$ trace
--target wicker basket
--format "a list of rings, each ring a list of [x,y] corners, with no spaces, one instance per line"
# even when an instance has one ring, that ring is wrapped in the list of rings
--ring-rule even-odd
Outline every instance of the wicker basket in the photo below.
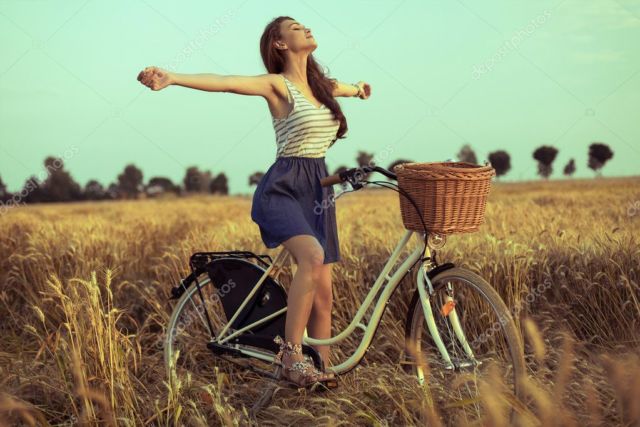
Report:
[[[394,167],[394,171],[397,175],[399,188],[410,195],[421,213],[428,232],[442,234],[475,232],[483,222],[487,196],[489,192],[492,177],[496,171],[490,166],[482,166],[465,162],[434,162],[432,163],[403,163]],[[401,192],[399,196],[402,219],[405,227],[410,230],[423,232],[424,230],[416,209],[409,199]]]

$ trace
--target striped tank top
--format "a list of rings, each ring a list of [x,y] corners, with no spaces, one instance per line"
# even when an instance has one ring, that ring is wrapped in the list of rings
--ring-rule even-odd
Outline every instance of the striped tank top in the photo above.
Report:
[[[272,117],[276,138],[277,151],[276,158],[293,156],[318,158],[325,156],[327,150],[337,139],[336,135],[340,124],[339,120],[335,119],[332,111],[323,104],[319,108],[313,104],[297,89],[295,85],[282,75],[288,90],[288,99],[291,104],[293,99],[293,107],[288,116],[280,119]]]

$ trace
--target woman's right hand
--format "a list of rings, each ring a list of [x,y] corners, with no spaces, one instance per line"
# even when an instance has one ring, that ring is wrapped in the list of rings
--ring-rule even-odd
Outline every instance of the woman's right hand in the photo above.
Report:
[[[155,66],[147,67],[138,74],[137,80],[141,82],[141,83],[155,91],[160,90],[172,84],[173,84],[172,74],[166,70]]]

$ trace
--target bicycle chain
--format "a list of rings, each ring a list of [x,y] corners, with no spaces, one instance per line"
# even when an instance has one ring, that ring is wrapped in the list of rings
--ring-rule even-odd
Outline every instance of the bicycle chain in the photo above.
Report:
[[[270,380],[276,381],[280,378],[276,378],[270,373],[261,369],[256,368],[250,364],[246,365],[233,360],[228,358],[223,355],[212,353],[216,357],[222,359],[232,364],[251,371],[258,374],[263,377]]]

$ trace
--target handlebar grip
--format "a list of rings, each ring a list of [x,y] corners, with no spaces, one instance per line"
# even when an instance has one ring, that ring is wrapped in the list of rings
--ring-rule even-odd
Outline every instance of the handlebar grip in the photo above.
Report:
[[[334,174],[323,178],[322,177],[320,181],[322,187],[325,187],[336,184],[343,182],[339,174]]]

